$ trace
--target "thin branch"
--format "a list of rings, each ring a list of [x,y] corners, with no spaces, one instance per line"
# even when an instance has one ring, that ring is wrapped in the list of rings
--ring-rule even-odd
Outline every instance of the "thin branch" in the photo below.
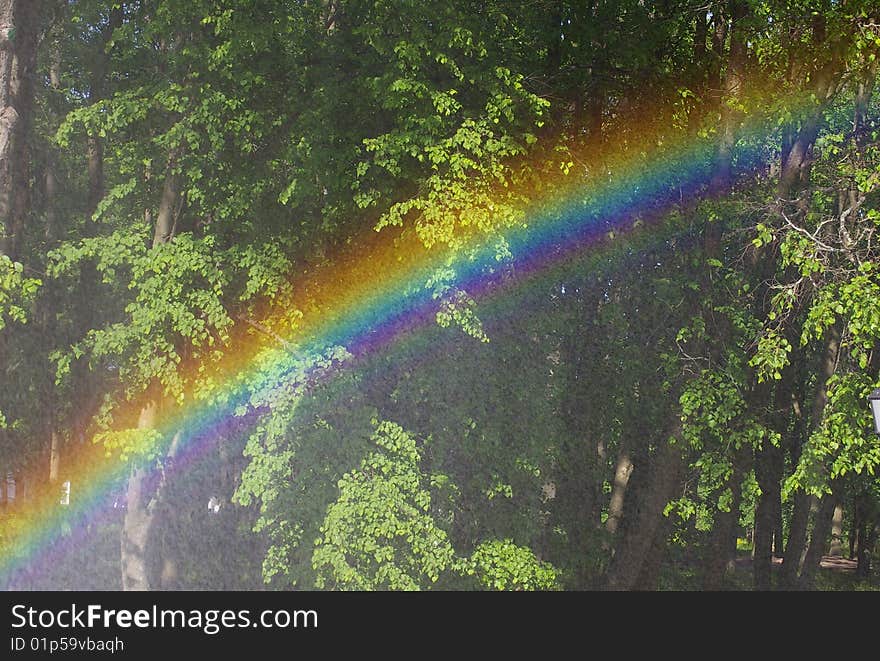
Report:
[[[842,252],[842,249],[835,248],[824,243],[816,236],[805,229],[793,223],[781,209],[779,212],[790,228],[806,236],[818,246],[822,250],[829,252]]]
[[[245,314],[240,314],[235,317],[267,336],[270,337],[286,347],[293,348],[295,345],[266,326],[249,318]]]

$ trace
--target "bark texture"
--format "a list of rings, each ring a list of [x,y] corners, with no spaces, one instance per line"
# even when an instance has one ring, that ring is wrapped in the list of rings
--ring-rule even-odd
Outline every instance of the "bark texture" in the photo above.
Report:
[[[651,466],[647,483],[639,495],[638,501],[632,513],[632,517],[623,530],[606,578],[606,590],[632,590],[639,588],[639,579],[655,545],[655,537],[663,528],[662,524],[664,520],[663,510],[672,498],[684,471],[684,463],[679,445],[668,442],[664,439]],[[680,437],[681,421],[676,416],[670,438]]]
[[[36,62],[38,20],[42,4],[41,0],[0,0],[0,216],[3,224],[0,239],[0,252],[15,259],[18,255],[27,212],[29,172],[28,139],[33,113],[34,82]]]

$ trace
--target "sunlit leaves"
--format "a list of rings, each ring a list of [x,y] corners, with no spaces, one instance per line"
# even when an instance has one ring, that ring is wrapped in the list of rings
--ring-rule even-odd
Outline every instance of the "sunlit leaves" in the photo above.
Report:
[[[491,590],[551,590],[559,588],[559,572],[549,563],[539,560],[531,549],[517,545],[510,539],[482,542],[476,549],[470,560],[474,571],[483,586]]]
[[[339,483],[340,497],[328,510],[311,560],[318,574],[316,584],[319,588],[416,590],[434,583],[454,562],[454,553],[445,531],[437,527],[430,514],[431,496],[419,465],[421,458],[415,440],[398,426],[391,423],[381,423],[372,438],[380,450],[366,456],[358,469],[345,475]]]
[[[25,276],[22,263],[14,262],[7,256],[0,253],[0,331],[10,322],[14,322],[22,324],[27,322],[29,308],[41,284],[41,279]]]

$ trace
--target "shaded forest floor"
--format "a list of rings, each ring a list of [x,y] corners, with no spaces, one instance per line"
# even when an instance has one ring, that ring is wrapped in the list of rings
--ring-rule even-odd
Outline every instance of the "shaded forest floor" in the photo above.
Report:
[[[822,557],[819,571],[816,577],[815,591],[880,591],[880,575],[875,567],[868,578],[861,578],[856,575],[857,561],[844,557],[827,555]],[[699,564],[690,559],[678,558],[666,565],[660,584],[661,590],[673,590],[696,591],[701,590],[701,577]],[[734,571],[726,576],[724,589],[731,591],[751,591],[753,587],[753,564],[750,550],[740,550]],[[773,577],[774,587],[779,585],[778,577],[782,566],[783,558],[774,556],[773,561]]]
[[[110,513],[106,524],[90,528],[89,533],[71,541],[63,553],[59,553],[46,571],[19,577],[13,589],[24,590],[121,590],[118,547],[121,522],[121,510]],[[880,591],[880,571],[876,565],[867,579],[856,576],[857,561],[844,557],[825,555],[822,559],[815,583],[815,591]],[[682,548],[673,548],[660,573],[658,589],[662,591],[702,591],[702,578],[701,563],[694,553]],[[751,591],[753,587],[753,564],[750,549],[740,548],[734,570],[725,578],[724,591]],[[212,576],[209,568],[206,573],[186,582],[181,588],[200,590],[224,589],[224,585],[214,584],[218,576]],[[779,575],[783,561],[781,557],[773,557],[773,586],[779,586]],[[249,584],[237,585],[238,589],[261,589],[263,585],[259,581]],[[216,537],[208,545],[220,543]],[[4,590],[10,586],[0,586]]]

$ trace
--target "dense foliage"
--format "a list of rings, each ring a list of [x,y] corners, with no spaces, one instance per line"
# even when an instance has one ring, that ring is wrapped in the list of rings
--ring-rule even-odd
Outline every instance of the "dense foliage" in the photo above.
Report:
[[[0,470],[7,474],[0,513],[0,552],[10,587],[429,589],[505,590],[816,587],[823,554],[849,555],[861,580],[871,583],[880,530],[880,445],[865,398],[880,382],[880,102],[877,95],[880,13],[872,0],[565,1],[364,0],[0,0],[0,398]],[[379,317],[356,338],[333,332],[372,291],[393,306],[423,300],[419,320],[386,338]],[[49,517],[62,528],[51,541],[66,550],[38,573],[22,539]],[[118,476],[104,481],[100,516],[64,517],[96,478],[89,467]],[[433,268],[416,279],[394,275],[412,254]]]

